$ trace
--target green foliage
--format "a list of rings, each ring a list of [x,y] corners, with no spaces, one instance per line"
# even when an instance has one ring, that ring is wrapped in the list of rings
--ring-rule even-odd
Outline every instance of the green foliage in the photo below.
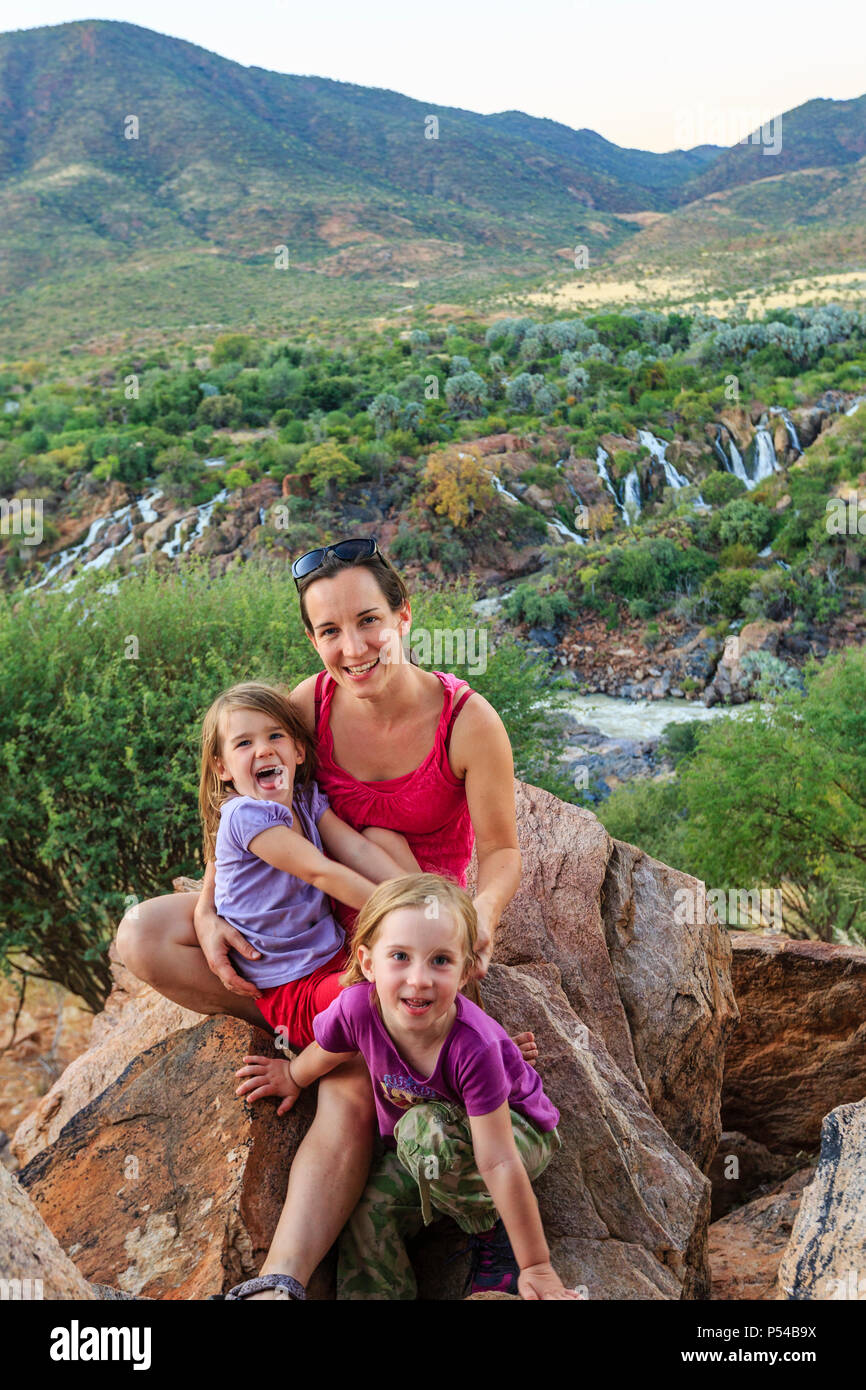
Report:
[[[745,717],[716,719],[701,729],[694,753],[681,759],[675,782],[639,785],[639,794],[619,788],[598,811],[610,833],[640,844],[645,850],[721,889],[749,890],[767,884],[781,889],[784,931],[790,935],[866,943],[866,806],[862,790],[866,782],[866,650],[852,648],[808,669],[806,693],[777,684],[775,701],[766,709],[754,706]]]
[[[722,506],[729,501],[743,496],[746,486],[733,474],[721,471],[716,471],[709,474],[701,484],[701,493],[705,501],[712,506]]]
[[[716,536],[721,546],[730,546],[737,543],[760,550],[769,542],[775,526],[775,517],[768,507],[748,496],[741,496],[730,501],[709,519],[709,534]]]
[[[503,608],[507,616],[513,620],[522,621],[531,626],[546,628],[554,628],[559,621],[570,614],[572,606],[566,594],[559,591],[542,591],[528,583],[521,583],[505,601]]]
[[[696,547],[680,547],[666,537],[642,539],[630,545],[615,547],[604,573],[604,586],[623,600],[641,599],[651,601],[660,599],[665,595],[692,592],[715,567],[717,562]]]

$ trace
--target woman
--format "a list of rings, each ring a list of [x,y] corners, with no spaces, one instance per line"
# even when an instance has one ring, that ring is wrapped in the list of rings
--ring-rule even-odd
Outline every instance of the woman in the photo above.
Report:
[[[401,641],[412,620],[406,585],[372,539],[354,539],[309,552],[292,564],[305,629],[325,670],[299,683],[291,698],[318,745],[317,778],[339,816],[360,829],[369,824],[402,831],[423,870],[448,873],[464,884],[474,836],[478,865],[477,890],[479,975],[487,973],[498,918],[519,885],[521,860],[517,846],[511,748],[503,724],[491,705],[457,678],[423,670],[401,659]],[[257,1297],[271,1297],[282,1282],[297,1297],[354,1208],[366,1182],[373,1145],[373,1098],[365,1064],[358,1060],[337,1068],[320,1082],[316,1117],[295,1156],[283,1211],[261,1274],[276,1277]],[[209,863],[201,895],[169,895],[140,904],[119,924],[118,953],[130,970],[173,1001],[203,1014],[229,1013],[261,1028],[264,1021],[254,1001],[258,990],[234,971],[227,956],[230,946],[251,959],[255,954],[241,935],[215,913],[213,891],[214,865]],[[535,1047],[530,1039],[523,1050],[531,1061]]]

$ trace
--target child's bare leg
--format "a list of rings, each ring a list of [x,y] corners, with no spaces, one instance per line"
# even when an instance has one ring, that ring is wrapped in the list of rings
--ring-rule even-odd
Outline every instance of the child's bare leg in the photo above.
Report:
[[[367,827],[361,832],[363,836],[387,852],[408,873],[421,872],[421,868],[404,836],[398,832],[378,827]]]

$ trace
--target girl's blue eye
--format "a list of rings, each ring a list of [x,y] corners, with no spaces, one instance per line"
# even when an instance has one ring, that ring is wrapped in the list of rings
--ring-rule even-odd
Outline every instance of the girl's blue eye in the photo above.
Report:
[[[407,954],[401,951],[396,951],[391,954],[395,960],[398,959],[403,960],[408,959]]]
[[[446,965],[450,963],[450,958],[446,955],[437,955],[434,959],[434,964],[441,964]]]

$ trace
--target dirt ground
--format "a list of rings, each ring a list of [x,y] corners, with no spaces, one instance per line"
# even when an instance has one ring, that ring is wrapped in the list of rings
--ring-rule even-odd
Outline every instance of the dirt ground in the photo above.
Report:
[[[93,1017],[79,998],[52,983],[42,980],[28,980],[23,1009],[16,1023],[14,1044],[10,1047],[13,1021],[18,1000],[18,991],[12,981],[0,978],[0,1127],[0,1156],[6,1162],[4,1136],[11,1136],[16,1128],[67,1065],[86,1048]]]

